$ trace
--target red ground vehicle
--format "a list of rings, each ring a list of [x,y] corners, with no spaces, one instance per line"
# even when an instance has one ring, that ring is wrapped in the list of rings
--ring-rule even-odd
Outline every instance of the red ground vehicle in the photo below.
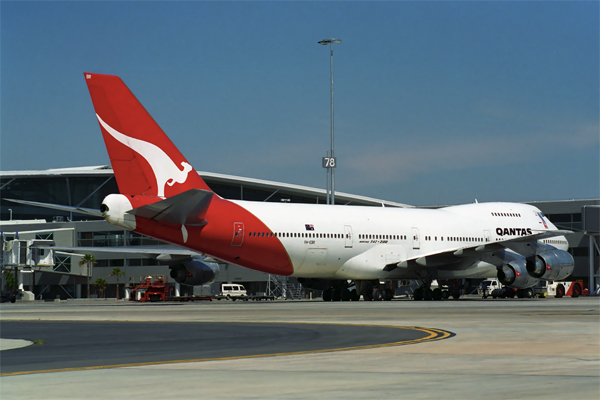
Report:
[[[131,289],[131,301],[137,301],[144,302],[148,301],[152,302],[159,301],[165,301],[168,295],[169,290],[167,277],[161,275],[156,276],[146,276],[141,280],[140,284],[132,284]]]
[[[561,298],[564,296],[570,296],[574,298],[578,297],[583,294],[584,295],[589,295],[587,284],[581,281],[555,281],[553,282],[548,282],[547,291],[547,296],[553,295],[557,298]]]

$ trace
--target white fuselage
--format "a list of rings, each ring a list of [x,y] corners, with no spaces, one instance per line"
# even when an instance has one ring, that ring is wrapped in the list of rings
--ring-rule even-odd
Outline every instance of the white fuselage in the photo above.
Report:
[[[234,201],[260,219],[281,241],[292,261],[294,271],[293,276],[338,279],[377,279],[410,277],[411,270],[402,267],[402,262],[427,256],[529,235],[536,231],[556,229],[534,206],[515,203],[478,203],[434,209],[316,205]],[[496,266],[476,259],[452,267],[435,269],[435,276],[442,279],[459,278],[482,278],[496,276]],[[565,250],[569,247],[562,235],[557,241],[556,248]],[[387,272],[382,270],[392,263],[400,266]]]

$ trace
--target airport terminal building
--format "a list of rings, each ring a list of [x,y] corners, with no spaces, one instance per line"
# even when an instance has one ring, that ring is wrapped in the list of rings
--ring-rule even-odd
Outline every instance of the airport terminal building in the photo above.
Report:
[[[146,275],[164,275],[169,281],[169,268],[154,259],[130,252],[132,247],[167,247],[165,243],[116,227],[97,217],[9,202],[5,198],[97,209],[106,195],[119,192],[110,166],[100,166],[36,171],[14,171],[0,172],[1,207],[0,221],[3,243],[12,239],[27,240],[52,240],[59,247],[127,247],[129,253],[98,253],[90,273],[91,283],[101,278],[108,282],[105,297],[116,297],[117,278],[110,273],[117,267],[126,274],[119,278],[121,298],[124,294],[123,287],[138,282]],[[598,230],[598,213],[600,199],[530,202],[539,209],[559,228],[576,232],[567,236],[575,263],[573,278],[588,282],[591,275],[598,275],[598,246],[600,242]],[[326,190],[282,183],[204,172],[199,172],[203,179],[218,195],[228,199],[257,201],[326,204]],[[57,253],[53,267],[36,267],[21,275],[23,287],[34,294],[36,299],[63,299],[87,297],[88,266],[80,263],[84,254]],[[267,292],[292,297],[300,295],[301,289],[295,280],[274,276],[223,263],[217,282],[210,287],[181,287],[181,295],[193,295],[214,294],[221,283],[244,283],[249,293]],[[409,207],[404,204],[336,192],[336,204],[387,207]]]

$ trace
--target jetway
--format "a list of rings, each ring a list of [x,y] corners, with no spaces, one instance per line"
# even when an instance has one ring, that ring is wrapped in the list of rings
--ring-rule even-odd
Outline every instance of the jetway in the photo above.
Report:
[[[24,291],[23,282],[23,274],[41,271],[46,267],[51,268],[55,266],[55,256],[54,249],[47,248],[54,245],[54,240],[37,239],[19,240],[17,235],[6,236],[2,233],[1,238],[1,244],[0,261],[2,284],[2,293],[11,293],[19,295],[19,297],[25,300],[34,300],[34,296],[32,292]],[[8,287],[7,281],[11,280],[16,287]],[[12,280],[8,279],[12,274]]]

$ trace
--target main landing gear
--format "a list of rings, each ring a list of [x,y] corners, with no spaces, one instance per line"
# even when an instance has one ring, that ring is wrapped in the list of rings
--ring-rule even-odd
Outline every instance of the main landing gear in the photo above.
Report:
[[[364,301],[387,301],[392,300],[393,296],[392,290],[381,285],[378,281],[362,281],[331,281],[330,285],[323,291],[322,297],[324,301],[359,301],[361,294]]]
[[[333,281],[330,286],[323,291],[322,297],[324,301],[359,301],[359,296],[355,287],[353,287],[346,281]]]
[[[437,282],[437,287],[431,290],[432,281],[428,279],[420,281],[422,282],[421,286],[414,290],[413,295],[413,299],[418,301],[423,300],[445,300],[451,297],[455,299],[459,299],[461,295],[460,284],[456,282],[452,285],[447,281],[445,285],[441,282]]]

